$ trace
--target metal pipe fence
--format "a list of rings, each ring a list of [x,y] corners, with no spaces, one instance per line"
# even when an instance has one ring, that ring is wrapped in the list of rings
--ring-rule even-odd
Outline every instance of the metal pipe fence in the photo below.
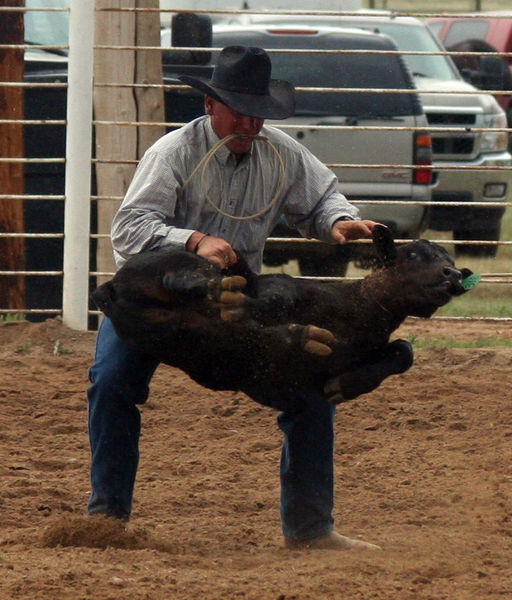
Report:
[[[29,169],[36,166],[48,169],[42,176],[50,179],[55,172],[50,169],[65,167],[62,191],[53,193],[0,194],[0,201],[19,201],[28,206],[42,203],[62,207],[63,217],[60,230],[55,232],[41,231],[0,232],[0,239],[21,238],[28,240],[54,240],[61,244],[61,268],[24,269],[16,271],[0,270],[0,279],[9,277],[58,278],[61,289],[61,305],[52,307],[32,306],[22,309],[6,306],[0,307],[0,315],[62,315],[65,322],[74,329],[89,328],[89,317],[97,313],[89,307],[89,289],[92,278],[113,274],[95,269],[90,253],[91,242],[108,238],[108,234],[98,234],[91,229],[91,216],[94,207],[100,203],[119,202],[123,196],[95,194],[92,186],[95,165],[136,165],[136,160],[95,158],[92,153],[94,128],[98,126],[157,127],[175,128],[184,125],[181,121],[163,121],[98,120],[93,118],[93,90],[103,88],[183,90],[188,86],[174,84],[98,83],[93,80],[94,52],[98,50],[163,52],[170,47],[122,45],[94,45],[95,8],[92,0],[71,0],[69,12],[69,45],[0,44],[0,50],[47,51],[68,51],[66,81],[52,82],[44,81],[0,82],[0,89],[18,87],[27,90],[64,90],[67,95],[67,108],[65,118],[44,117],[15,120],[1,117],[0,125],[17,124],[24,127],[39,127],[43,132],[46,128],[61,127],[66,129],[65,153],[60,156],[0,157],[0,163],[20,164]],[[326,163],[330,168],[385,169],[391,168],[415,170],[422,167],[417,165],[388,163],[374,164]],[[508,199],[486,202],[460,202],[444,201],[428,202],[428,206],[453,206],[507,208],[512,204]],[[436,165],[435,170],[512,172],[512,166]],[[480,56],[478,52],[440,52],[363,50],[365,54]],[[493,245],[506,248],[512,244],[512,240],[448,240],[443,238],[432,240],[442,244],[461,245]],[[483,272],[481,283],[498,286],[509,285],[512,281],[512,272]],[[354,12],[327,11],[275,10],[272,14],[284,15],[361,16]],[[162,13],[171,11],[130,7],[106,7],[96,9],[96,13]],[[254,10],[208,10],[193,12],[217,15],[249,16],[269,12]],[[412,130],[456,133],[469,130],[466,126],[437,127],[430,125],[426,128],[406,128]],[[411,205],[411,200],[357,200],[360,205]],[[278,51],[291,53],[360,54],[358,50],[283,50]],[[56,8],[2,7],[1,11],[33,12],[37,11],[64,12]],[[396,131],[404,128],[353,125],[349,128],[354,131]],[[300,92],[340,93],[340,88],[320,87],[296,88]],[[395,93],[416,94],[416,89],[372,89],[371,93],[379,94]],[[269,238],[269,244],[286,242],[316,244],[321,242],[303,239]],[[337,131],[347,129],[347,125],[308,125],[308,129]],[[502,132],[512,135],[511,128],[471,127],[472,132]],[[396,16],[432,17],[445,14],[395,11]],[[497,96],[508,95],[512,92],[483,89],[478,94]],[[512,59],[510,52],[492,52],[485,55]],[[342,93],[365,93],[369,90],[359,88],[343,88]],[[176,47],[172,49],[202,52],[204,48]],[[282,130],[295,130],[301,126],[282,123]],[[476,16],[468,13],[449,13],[470,20]],[[424,93],[442,93],[435,89],[424,89]],[[449,93],[464,95],[466,91],[454,90]],[[489,317],[493,320],[509,320],[496,317]],[[175,9],[174,13],[190,11]]]

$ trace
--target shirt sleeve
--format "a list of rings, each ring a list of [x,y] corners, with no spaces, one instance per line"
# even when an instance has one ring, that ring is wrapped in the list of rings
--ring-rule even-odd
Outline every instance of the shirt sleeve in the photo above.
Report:
[[[178,228],[172,224],[175,218],[176,201],[182,184],[178,169],[174,169],[156,152],[149,150],[140,161],[123,201],[112,222],[111,236],[115,257],[118,264],[129,257],[142,251],[173,245],[183,248],[194,230]]]
[[[358,209],[348,201],[346,197],[338,190],[338,180],[335,174],[310,152],[302,146],[295,170],[295,177],[289,192],[290,201],[287,203],[285,215],[289,224],[296,227],[305,237],[314,238],[334,243],[331,233],[332,226],[337,219],[344,218],[358,220],[360,217]]]

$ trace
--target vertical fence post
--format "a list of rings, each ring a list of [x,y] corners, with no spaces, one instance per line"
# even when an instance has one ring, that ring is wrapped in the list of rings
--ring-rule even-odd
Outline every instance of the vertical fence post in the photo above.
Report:
[[[93,60],[94,42],[94,0],[71,0],[70,5],[67,110],[66,160],[63,283],[63,322],[73,329],[87,330],[89,287],[90,198],[91,188],[92,109]]]

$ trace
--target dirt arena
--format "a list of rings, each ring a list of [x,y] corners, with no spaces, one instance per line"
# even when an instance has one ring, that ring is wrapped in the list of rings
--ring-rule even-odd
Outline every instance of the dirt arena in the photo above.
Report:
[[[133,517],[126,529],[112,525],[108,520],[86,518],[83,513],[89,491],[85,393],[87,367],[93,352],[95,334],[73,332],[54,319],[41,323],[3,323],[0,327],[0,457],[0,598],[8,600],[128,600],[235,599],[268,600],[371,599],[490,600],[512,598],[512,349],[506,347],[417,349],[415,366],[406,374],[391,378],[375,392],[338,408],[336,456],[337,526],[340,532],[381,545],[382,552],[287,551],[282,546],[278,508],[278,466],[281,440],[274,411],[258,406],[241,394],[207,392],[170,367],[160,367],[154,379],[150,402],[144,407],[140,466]],[[512,326],[492,323],[452,323],[416,320],[406,323],[399,332],[402,337],[480,339],[494,336],[512,339]]]

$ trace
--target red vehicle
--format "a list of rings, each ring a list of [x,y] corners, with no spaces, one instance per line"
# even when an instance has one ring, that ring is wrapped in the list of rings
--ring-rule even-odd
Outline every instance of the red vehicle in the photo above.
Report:
[[[468,13],[469,17],[452,16],[434,17],[426,19],[427,24],[448,50],[452,51],[489,52],[512,53],[512,10],[508,10]],[[482,75],[481,61],[474,63],[474,57],[453,57],[462,74],[475,85],[481,88],[507,90],[512,88],[512,56],[501,57],[501,85],[490,86]],[[509,127],[512,123],[512,95],[496,94],[496,98],[507,113]]]

